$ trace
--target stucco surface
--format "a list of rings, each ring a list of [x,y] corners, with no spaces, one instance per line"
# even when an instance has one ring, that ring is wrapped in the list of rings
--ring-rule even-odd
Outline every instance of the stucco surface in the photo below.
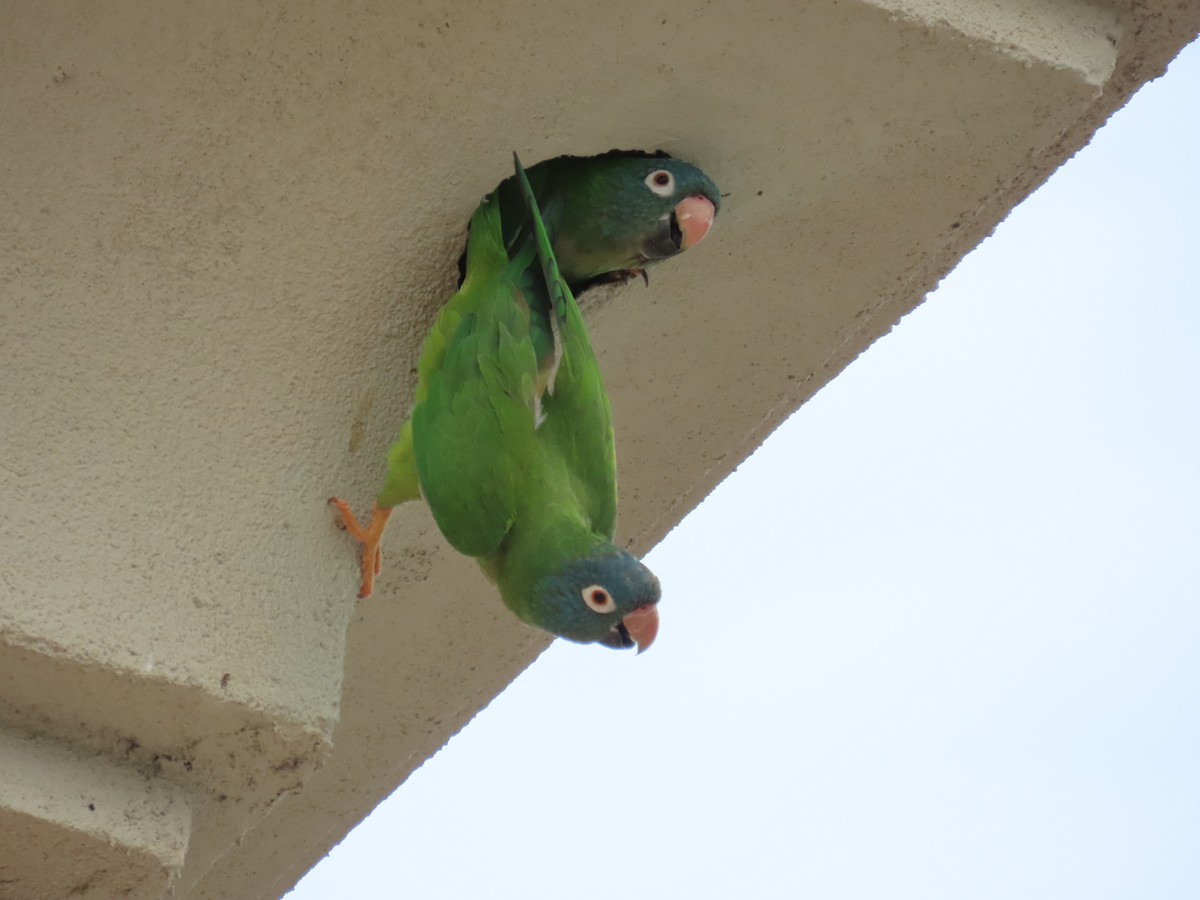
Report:
[[[334,492],[366,510],[382,476],[384,450],[409,408],[420,341],[452,284],[465,224],[478,199],[507,173],[512,149],[528,162],[563,153],[661,147],[703,166],[727,194],[712,236],[641,283],[590,295],[585,310],[615,406],[621,478],[621,540],[640,553],[654,544],[774,427],[919,301],[944,273],[1198,30],[1200,13],[1192,4],[910,1],[737,4],[337,3],[15,2],[0,14],[0,377],[0,557],[0,721],[93,754],[185,794],[192,817],[186,855],[173,862],[177,896],[276,897],[538,654],[547,639],[512,620],[474,566],[446,549],[422,506],[394,515],[377,596],[357,604],[355,553],[323,503]],[[672,596],[666,585],[663,638],[669,640]]]
[[[156,897],[163,895],[183,864],[191,827],[190,808],[184,791],[161,780],[148,780],[139,773],[112,760],[77,752],[54,743],[0,728],[0,760],[4,760],[0,786],[0,897],[36,900],[95,892],[103,896]]]

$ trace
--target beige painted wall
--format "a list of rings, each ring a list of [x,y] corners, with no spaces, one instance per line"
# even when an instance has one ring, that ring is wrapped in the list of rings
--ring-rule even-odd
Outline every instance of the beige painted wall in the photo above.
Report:
[[[545,638],[512,620],[473,566],[446,549],[423,507],[400,510],[386,540],[387,567],[375,599],[356,605],[354,553],[323,504],[334,491],[365,507],[381,479],[384,449],[409,408],[418,346],[452,280],[464,223],[480,196],[506,174],[513,148],[527,160],[620,147],[664,148],[702,165],[729,195],[712,237],[652,280],[593,297],[586,310],[616,409],[622,485],[620,538],[640,553],[654,544],[785,417],[924,297],[925,292],[1200,28],[1196,4],[943,0],[720,4],[623,0],[589,6],[533,3],[161,3],[11,0],[0,9],[0,572],[0,880],[13,897],[57,896],[65,883],[100,896],[276,897],[545,647]]]

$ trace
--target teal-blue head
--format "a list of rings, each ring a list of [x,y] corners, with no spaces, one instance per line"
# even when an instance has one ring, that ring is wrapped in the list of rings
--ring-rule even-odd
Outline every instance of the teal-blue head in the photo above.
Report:
[[[602,545],[589,555],[568,561],[556,571],[543,575],[534,582],[525,603],[513,610],[531,624],[572,641],[584,643],[597,643],[616,648],[638,647],[639,653],[647,649],[655,638],[658,628],[657,604],[661,596],[661,588],[657,577],[630,553],[610,545]]]
[[[544,219],[561,273],[576,295],[594,284],[624,280],[645,273],[646,267],[693,247],[706,237],[720,208],[720,194],[714,182],[696,166],[663,153],[613,150],[593,157],[561,156],[540,162],[526,171]],[[518,244],[528,225],[525,210],[512,177],[498,186],[506,244]]]

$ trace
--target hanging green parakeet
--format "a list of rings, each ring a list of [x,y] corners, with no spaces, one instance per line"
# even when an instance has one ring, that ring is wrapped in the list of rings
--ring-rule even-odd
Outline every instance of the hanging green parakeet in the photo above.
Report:
[[[614,272],[623,274],[697,243],[708,231],[719,203],[715,186],[695,168],[675,160],[636,154],[552,160],[535,167],[555,230],[549,231],[527,176],[514,156],[516,174],[483,201],[470,222],[464,281],[437,319],[422,351],[413,414],[388,453],[388,476],[365,528],[357,522],[346,501],[331,498],[348,532],[362,543],[362,597],[369,596],[381,567],[380,541],[392,508],[423,496],[448,543],[477,560],[510,609],[525,622],[570,640],[646,650],[658,631],[659,580],[633,556],[614,545],[617,495],[614,437],[609,403],[579,309],[552,246],[551,233],[570,263],[571,280],[582,288]]]

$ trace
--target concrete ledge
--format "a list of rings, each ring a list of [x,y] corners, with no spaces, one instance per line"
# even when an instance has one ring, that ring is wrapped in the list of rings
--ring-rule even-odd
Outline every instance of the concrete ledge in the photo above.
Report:
[[[384,451],[409,409],[420,342],[451,287],[465,224],[481,195],[507,174],[512,149],[528,162],[559,154],[658,146],[701,164],[728,195],[715,231],[703,245],[640,284],[591,296],[585,310],[615,407],[622,488],[619,541],[646,551],[787,416],[924,298],[925,293],[1200,29],[1200,5],[1166,0],[1103,3],[1039,0],[892,0],[728,5],[630,0],[532,9],[524,0],[396,5],[167,0],[150,9],[131,0],[13,0],[0,10],[0,121],[19,125],[0,130],[0,396],[5,404],[0,443],[0,723],[70,745],[68,770],[100,752],[96,778],[132,771],[187,801],[186,860],[137,836],[82,833],[69,815],[8,806],[6,826],[49,849],[74,832],[132,854],[145,877],[101,886],[90,863],[66,880],[101,897],[153,885],[193,898],[275,898],[519,672],[547,642],[509,616],[473,564],[449,552],[422,506],[393,515],[378,596],[356,604],[354,548],[334,526],[324,498],[337,492],[365,510],[382,479]],[[59,766],[61,745],[41,742],[47,761]]]
[[[292,790],[319,766],[329,748],[329,733],[309,729],[232,698],[218,698],[225,688],[232,694],[233,678],[218,677],[209,691],[108,667],[82,665],[77,660],[0,641],[0,720],[39,734],[52,736],[86,751],[108,754],[122,762],[139,766],[219,802],[242,806],[249,812],[274,802],[280,794]]]
[[[17,900],[86,895],[140,898],[162,897],[182,868],[191,832],[191,809],[182,791],[169,784],[103,758],[83,756],[55,743],[0,729],[0,888],[0,896]]]
[[[1088,83],[1100,89],[1113,72],[1121,33],[1121,9],[1120,4],[1082,0],[1005,0],[999,3],[988,0],[870,0],[881,8],[898,14],[913,22],[956,31],[966,38],[1031,65],[1046,65],[1072,71]]]

